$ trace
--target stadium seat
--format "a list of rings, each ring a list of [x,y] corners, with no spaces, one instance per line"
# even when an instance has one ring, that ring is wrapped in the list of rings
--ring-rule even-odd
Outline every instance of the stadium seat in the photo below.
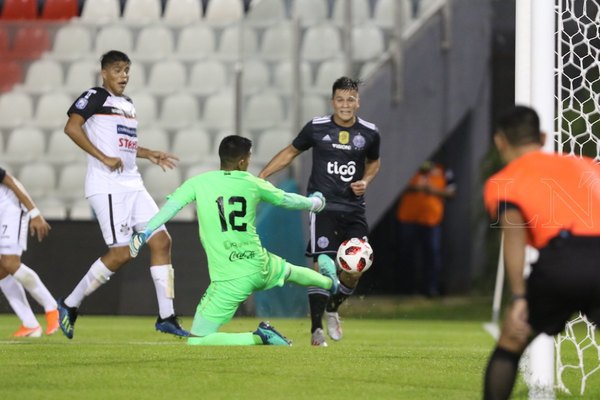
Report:
[[[167,96],[164,100],[160,116],[159,123],[164,129],[175,130],[181,129],[189,126],[197,121],[199,114],[199,109],[197,101],[195,97],[186,93],[177,93]]]
[[[282,123],[285,115],[283,101],[279,95],[271,92],[263,92],[252,95],[248,100],[247,105],[244,111],[244,125],[245,129],[253,131],[256,130],[263,130],[278,125]]]
[[[322,116],[328,114],[329,108],[328,102],[324,96],[316,95],[306,95],[306,94],[302,96],[301,104],[302,106],[302,113],[301,118],[302,124],[311,119],[318,116]]]
[[[338,78],[347,74],[346,67],[346,62],[342,59],[336,58],[338,59],[327,60],[320,64],[317,69],[314,85],[309,88],[307,92],[323,95],[331,95],[331,88],[334,81]]]
[[[45,137],[43,132],[35,128],[27,127],[19,128],[12,131],[8,138],[4,155],[2,161],[7,162],[12,165],[21,165],[30,163],[41,159],[45,150]]]
[[[199,22],[202,17],[202,7],[201,2],[194,0],[168,0],[165,7],[163,18],[163,22],[172,26],[181,26]]]
[[[100,26],[118,21],[121,15],[120,0],[97,0],[89,1],[89,0],[84,3],[81,14],[80,20],[85,23]]]
[[[412,4],[411,0],[378,0],[375,5],[373,18],[373,22],[378,26],[385,29],[392,29],[394,25],[395,7],[398,6],[402,7],[402,16],[403,20],[401,25],[405,25],[413,19],[412,8]]]
[[[195,61],[209,56],[215,53],[216,45],[215,31],[210,27],[201,23],[197,23],[183,28],[180,32],[178,39],[174,57],[183,61]]]
[[[253,152],[252,159],[259,163],[265,163],[272,159],[272,157],[292,142],[293,136],[289,129],[273,128],[262,133],[258,136],[254,151]]]
[[[4,0],[2,10],[1,19],[6,21],[7,20],[33,20],[37,19],[38,15],[38,7],[37,0]]]
[[[209,155],[211,149],[210,144],[210,138],[207,132],[200,128],[194,127],[190,127],[179,131],[175,134],[172,151],[180,160],[180,163],[184,165],[194,165],[202,163]]]
[[[23,75],[21,64],[19,62],[12,60],[14,61],[0,61],[0,93],[8,92],[12,90],[15,85],[22,81]]]
[[[328,24],[309,26],[302,37],[301,54],[303,59],[309,61],[318,62],[341,56],[342,52],[340,33],[338,29]]]
[[[169,136],[166,131],[160,128],[156,127],[147,127],[149,128],[141,129],[138,133],[138,145],[153,150],[170,151]]]
[[[293,38],[292,25],[288,22],[283,22],[266,28],[262,40],[262,44],[260,50],[261,57],[269,61],[292,60],[293,45]]]
[[[354,61],[363,62],[374,60],[380,57],[385,51],[385,46],[384,35],[381,29],[374,25],[362,24],[362,25],[354,27],[352,32],[353,36],[353,57]]]
[[[87,161],[86,153],[81,149],[65,134],[63,129],[59,128],[51,132],[49,137],[47,150],[42,157],[42,161],[47,162],[53,165],[58,166],[65,164],[77,162],[84,163]]]
[[[13,45],[9,55],[10,58],[21,60],[30,60],[39,58],[42,54],[50,48],[50,39],[47,29],[41,26],[35,25],[26,25],[18,28],[13,41]]]
[[[164,60],[153,64],[150,70],[146,90],[151,93],[157,95],[165,95],[183,90],[187,84],[186,71],[184,66],[181,62],[174,60]]]
[[[190,74],[189,84],[187,90],[190,93],[203,96],[207,96],[221,90],[228,85],[226,66],[221,62],[214,60],[206,60],[197,62],[193,65]]]
[[[8,55],[10,47],[10,43],[8,30],[3,27],[0,27],[0,58],[4,60],[8,57]]]
[[[326,20],[328,14],[326,1],[318,0],[302,0],[300,1],[293,1],[291,5],[291,17],[295,17],[299,19],[303,25],[308,25],[320,23]]]
[[[0,128],[9,128],[11,129],[25,124],[29,122],[33,116],[33,102],[29,94],[16,92],[7,92],[0,96]]]
[[[173,35],[170,29],[162,26],[150,26],[142,29],[139,34],[136,47],[132,59],[141,61],[142,62],[154,62],[164,58],[173,53],[174,47],[174,40]]]
[[[262,0],[258,2],[250,2],[250,7],[245,20],[248,23],[254,26],[264,26],[286,19],[286,15],[285,6],[282,0]]]
[[[87,171],[87,163],[71,163],[64,166],[59,174],[57,186],[53,196],[70,202],[79,199],[84,198],[84,190]]]
[[[43,198],[53,193],[56,185],[56,176],[54,168],[49,164],[41,162],[35,162],[23,166],[18,174],[17,179],[26,187],[29,194],[34,200]]]
[[[37,208],[39,209],[46,220],[63,220],[67,219],[68,213],[67,205],[62,200],[54,198],[43,198],[38,200],[34,198]]]
[[[74,220],[92,220],[95,218],[93,210],[87,199],[81,198],[73,202],[69,208],[69,219]]]
[[[202,117],[202,125],[208,129],[229,129],[233,128],[234,114],[235,107],[232,89],[229,88],[212,95],[205,100],[204,111]]]
[[[89,57],[92,53],[92,37],[90,31],[85,26],[77,25],[63,25],[56,33],[54,40],[54,44],[51,52],[46,54],[47,57],[61,61],[73,61],[75,60]]]
[[[206,172],[217,170],[220,168],[219,162],[214,159],[195,165],[192,165],[186,170],[185,175],[186,180]]]
[[[41,19],[46,20],[67,20],[78,16],[78,0],[45,0],[43,3],[42,13],[41,14]]]
[[[243,2],[239,0],[219,0],[217,1],[209,1],[205,12],[204,19],[212,25],[224,25],[236,22],[242,18],[244,14]]]
[[[368,0],[352,0],[351,4],[352,10],[351,9],[353,26],[357,27],[364,23],[368,22],[370,19],[370,8]],[[336,0],[333,7],[332,19],[337,23],[341,23],[345,22],[345,8],[348,0]]]
[[[146,92],[139,92],[131,95],[132,100],[136,111],[136,115],[138,122],[140,128],[152,126],[156,123],[158,115],[158,107],[157,102],[154,96]]]
[[[245,61],[243,65],[242,81],[243,93],[245,95],[250,95],[265,89],[270,86],[270,72],[268,66],[262,61],[254,59],[254,60]]]
[[[277,64],[275,69],[274,86],[277,91],[282,94],[291,94],[294,88],[293,87],[294,82],[292,77],[296,67],[291,61],[287,60]],[[300,79],[302,88],[306,88],[312,86],[311,70],[310,65],[306,62],[302,62],[300,65]]]
[[[97,61],[83,60],[77,61],[70,64],[67,71],[63,90],[68,93],[75,96],[79,95],[89,88],[96,86],[99,80],[100,66]]]
[[[216,54],[220,59],[231,61],[238,59],[240,55],[240,24],[234,25],[225,28],[221,35],[218,50]],[[255,54],[258,49],[258,40],[257,35],[254,29],[246,27],[243,33],[243,52],[248,55]]]
[[[40,128],[49,130],[64,126],[67,119],[66,112],[73,103],[73,99],[63,92],[51,92],[42,95],[39,99],[37,105],[33,120],[31,122],[32,125]]]
[[[164,203],[166,196],[172,193],[182,182],[181,171],[177,168],[164,171],[159,167],[155,165],[151,165],[144,169],[142,175],[145,187],[156,202],[160,204]]]
[[[130,67],[129,80],[126,89],[126,94],[131,93],[135,91],[145,89],[147,80],[146,75],[146,71],[143,64],[134,62]],[[102,81],[100,73],[98,75],[100,85]],[[100,69],[98,62],[98,69]]]
[[[126,24],[132,26],[137,26],[160,22],[161,16],[161,0],[126,0],[122,17],[122,21]]]
[[[102,28],[96,36],[94,49],[97,56],[105,53],[110,50],[117,49],[126,53],[127,54],[131,54],[133,50],[133,42],[134,44],[133,35],[131,29],[122,25],[111,25],[102,27]]]
[[[53,60],[37,60],[30,65],[27,71],[24,83],[18,87],[28,93],[39,94],[55,90],[63,85],[64,78],[63,70],[61,64]]]

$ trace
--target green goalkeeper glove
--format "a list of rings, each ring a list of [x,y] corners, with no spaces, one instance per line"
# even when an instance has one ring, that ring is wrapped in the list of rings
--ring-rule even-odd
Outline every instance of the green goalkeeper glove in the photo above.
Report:
[[[129,247],[129,251],[132,258],[138,257],[137,256],[141,248],[146,242],[148,238],[148,235],[144,232],[135,232],[130,239]]]

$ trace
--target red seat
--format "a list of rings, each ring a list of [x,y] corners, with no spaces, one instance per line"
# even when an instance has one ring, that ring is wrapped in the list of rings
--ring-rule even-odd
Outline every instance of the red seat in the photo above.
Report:
[[[5,28],[0,28],[0,59],[5,58],[9,50],[9,37],[8,32]]]
[[[13,46],[9,56],[15,59],[24,60],[29,60],[39,58],[43,52],[50,48],[50,41],[48,32],[45,28],[38,26],[22,26],[16,33]]]
[[[20,20],[37,19],[38,13],[38,9],[37,0],[4,0],[4,5],[2,10],[1,19],[6,20]]]
[[[70,19],[78,15],[78,0],[45,0],[42,11],[41,18],[45,20],[63,20]]]
[[[23,77],[23,72],[20,63],[15,61],[0,61],[0,94],[11,90],[14,85],[15,84],[22,81]]]

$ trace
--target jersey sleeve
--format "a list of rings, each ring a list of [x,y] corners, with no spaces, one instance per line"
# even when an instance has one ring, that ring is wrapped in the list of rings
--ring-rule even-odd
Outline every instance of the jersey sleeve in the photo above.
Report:
[[[278,206],[280,206],[283,202],[285,194],[285,191],[276,187],[269,182],[259,178],[254,177],[258,190],[260,198],[264,201],[272,204]]]
[[[6,170],[4,170],[4,169],[0,167],[0,185],[3,182],[6,175]]]
[[[497,220],[501,214],[510,208],[515,208],[520,209],[519,202],[511,193],[511,188],[514,181],[510,179],[504,179],[495,175],[486,181],[484,188],[484,204],[489,216],[492,220]]]
[[[307,150],[313,146],[312,135],[312,120],[306,124],[293,141],[292,144],[296,149],[303,151]]]
[[[374,131],[374,135],[372,144],[369,147],[366,152],[366,157],[370,160],[376,160],[380,158],[380,135],[378,130],[377,127]]]
[[[196,193],[194,181],[195,177],[187,180],[180,186],[171,194],[167,196],[167,200],[172,200],[178,202],[182,207],[196,200]]]
[[[101,88],[92,88],[81,94],[75,102],[71,106],[67,112],[67,115],[76,114],[81,115],[86,120],[95,115],[103,105],[109,95],[107,91]]]

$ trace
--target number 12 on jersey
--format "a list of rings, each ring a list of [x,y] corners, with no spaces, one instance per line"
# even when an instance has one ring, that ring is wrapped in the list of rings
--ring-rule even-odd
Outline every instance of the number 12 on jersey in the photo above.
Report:
[[[247,208],[246,198],[239,196],[232,196],[227,200],[227,204],[233,207],[226,207],[233,209],[226,215],[224,198],[221,196],[216,199],[222,232],[226,232],[230,228],[232,230],[244,232],[247,230],[247,223],[238,221],[246,216]],[[229,227],[228,226],[227,222],[229,222]]]

